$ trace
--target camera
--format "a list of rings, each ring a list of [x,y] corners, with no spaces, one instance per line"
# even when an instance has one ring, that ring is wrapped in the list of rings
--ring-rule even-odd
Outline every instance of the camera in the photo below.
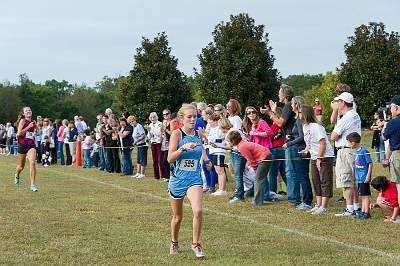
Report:
[[[378,113],[383,115],[384,119],[385,120],[389,120],[391,115],[391,109],[390,111],[391,107],[390,102],[387,102],[385,106],[379,107],[377,110]]]
[[[283,134],[282,130],[278,130],[280,131],[274,136],[273,140],[275,141],[281,138],[282,136],[283,138]]]
[[[223,140],[221,139],[215,139],[215,143],[222,143]]]

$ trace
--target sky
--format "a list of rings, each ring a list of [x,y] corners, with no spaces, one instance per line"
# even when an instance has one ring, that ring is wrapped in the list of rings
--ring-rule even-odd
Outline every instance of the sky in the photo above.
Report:
[[[400,32],[400,1],[394,0],[304,0],[300,1],[281,0],[277,1],[265,0],[168,0],[141,1],[131,0],[71,0],[65,1],[43,0],[0,0],[0,82],[9,81],[17,84],[20,74],[25,73],[35,82],[43,82],[49,79],[66,80],[71,83],[93,85],[105,76],[127,75],[134,65],[135,49],[140,46],[142,37],[153,38],[160,32],[166,32],[174,56],[178,58],[178,68],[187,75],[193,75],[193,68],[199,68],[198,56],[206,45],[212,41],[212,32],[217,24],[222,21],[228,21],[231,14],[247,13],[255,19],[256,24],[263,24],[269,35],[269,45],[273,48],[272,53],[275,58],[275,66],[282,76],[305,73],[313,74],[333,71],[345,61],[344,46],[349,36],[353,35],[355,27],[372,21],[385,23],[387,31]]]

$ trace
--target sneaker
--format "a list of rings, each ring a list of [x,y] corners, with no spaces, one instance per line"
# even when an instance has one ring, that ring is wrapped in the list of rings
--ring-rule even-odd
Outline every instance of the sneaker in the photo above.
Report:
[[[211,195],[216,196],[227,196],[227,192],[222,190],[217,190],[217,191],[211,194]]]
[[[400,224],[400,218],[398,217],[396,220],[390,221],[395,224]]]
[[[244,200],[239,198],[235,196],[235,197],[232,198],[229,202],[229,203],[233,204],[237,203],[241,203],[245,201]]]
[[[357,214],[356,218],[360,220],[366,220],[372,217],[370,215],[369,213],[361,212]]]
[[[311,213],[317,210],[318,208],[319,210],[319,207],[316,203],[315,206],[311,209],[306,211],[306,212],[310,212]]]
[[[20,179],[21,178],[15,175],[14,178],[14,182],[17,187],[19,187],[21,182]]]
[[[327,212],[328,211],[327,209],[322,207],[318,207],[318,209],[317,209],[310,214],[316,215],[319,215]]]
[[[283,195],[278,194],[272,191],[270,191],[270,195],[271,201],[282,201],[286,199],[287,198]]]
[[[178,242],[171,242],[170,251],[170,255],[175,255],[179,254],[179,247]]]
[[[334,215],[337,217],[348,216],[352,216],[354,212],[350,212],[347,208],[341,213],[338,213]]]
[[[136,179],[141,179],[145,177],[145,175],[143,174],[138,174],[140,175],[136,176]]]
[[[30,188],[31,191],[34,192],[38,192],[38,188],[34,185],[33,184]]]
[[[132,178],[136,178],[141,174],[137,173],[136,174],[132,176]]]
[[[299,210],[305,210],[314,208],[312,206],[305,203],[303,203],[299,204],[296,208]]]
[[[215,187],[210,187],[208,192],[211,194],[215,192],[216,192],[216,191]]]
[[[208,193],[210,190],[210,188],[208,187],[204,187],[203,189],[203,193]]]
[[[203,249],[200,243],[192,243],[191,247],[197,258],[203,258],[205,256],[203,250]]]
[[[363,213],[361,208],[357,208],[359,209],[353,211],[353,215],[357,216],[356,217],[361,214]]]

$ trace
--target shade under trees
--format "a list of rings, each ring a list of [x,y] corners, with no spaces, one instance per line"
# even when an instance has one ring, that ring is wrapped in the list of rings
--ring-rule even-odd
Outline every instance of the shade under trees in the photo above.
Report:
[[[279,86],[278,77],[278,71],[274,67],[275,58],[271,53],[272,48],[268,44],[268,33],[264,33],[265,25],[255,25],[255,20],[247,14],[240,14],[235,16],[231,14],[229,22],[222,22],[218,24],[212,34],[213,38],[213,42],[209,43],[202,51],[199,57],[201,70],[196,75],[201,96],[205,101],[213,103],[226,103],[229,98],[235,98],[245,106],[248,105],[261,106],[265,104],[268,99],[276,98],[276,94]]]
[[[357,103],[357,110],[360,114],[364,125],[368,123],[372,120],[372,116],[378,107],[385,105],[386,102],[390,100],[393,95],[400,94],[400,47],[399,36],[397,32],[386,32],[384,23],[370,23],[367,25],[362,25],[356,28],[354,35],[348,38],[349,42],[345,46],[346,61],[341,66],[339,70],[339,77],[340,81],[349,85]]]

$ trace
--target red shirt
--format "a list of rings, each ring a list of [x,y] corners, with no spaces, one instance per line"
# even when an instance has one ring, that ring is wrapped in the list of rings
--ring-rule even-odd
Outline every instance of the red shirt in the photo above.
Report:
[[[245,158],[252,168],[256,171],[258,164],[268,156],[271,154],[268,148],[256,143],[244,141],[241,141],[237,146],[238,149],[241,154]]]
[[[281,147],[282,147],[284,143],[283,133],[282,132],[282,136],[276,140],[274,140],[274,138],[281,130],[281,129],[277,124],[273,123],[271,127],[272,133],[272,148]]]
[[[399,207],[398,200],[398,193],[397,189],[396,184],[391,181],[388,180],[389,184],[388,188],[384,191],[382,193],[382,197],[386,199],[385,200],[389,202],[393,208],[398,207]]]
[[[322,108],[321,104],[315,104],[313,108],[314,109],[314,113],[317,117],[318,116],[322,115]]]

